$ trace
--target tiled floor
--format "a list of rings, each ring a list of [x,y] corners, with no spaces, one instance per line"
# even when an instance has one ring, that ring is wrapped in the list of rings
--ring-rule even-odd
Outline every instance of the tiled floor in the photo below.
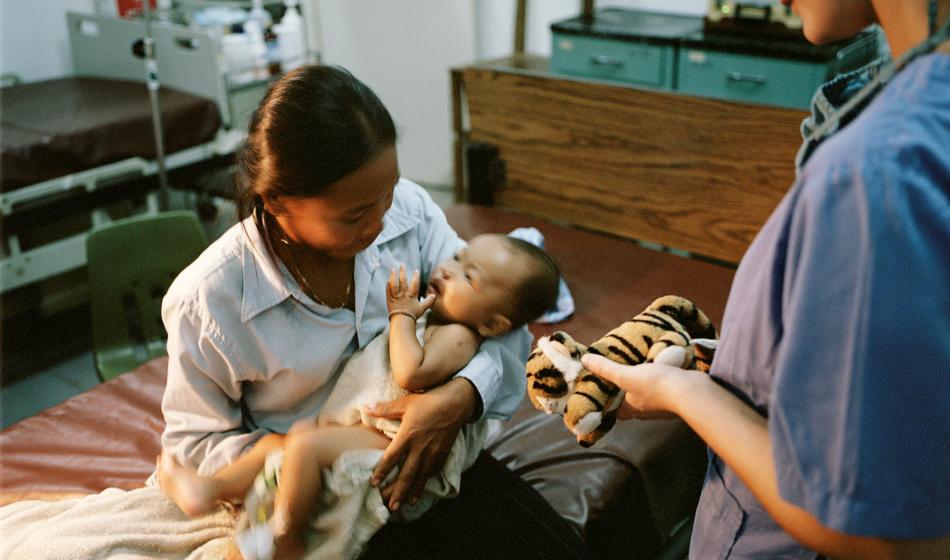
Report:
[[[0,389],[0,422],[3,428],[97,385],[100,381],[96,372],[92,352],[88,351],[59,363],[47,369],[24,378]]]
[[[0,388],[0,428],[4,428],[96,385],[100,382],[96,372],[92,353],[90,349],[69,357],[47,368],[16,380]],[[437,204],[443,207],[453,204],[453,193],[451,188],[432,187],[427,189]],[[42,351],[41,347],[30,351]]]

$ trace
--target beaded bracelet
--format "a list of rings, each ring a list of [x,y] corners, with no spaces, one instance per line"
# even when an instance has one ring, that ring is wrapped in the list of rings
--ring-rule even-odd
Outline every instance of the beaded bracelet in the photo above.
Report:
[[[417,321],[417,317],[414,314],[407,310],[394,310],[389,313],[389,320],[391,321],[394,315],[400,314],[409,317],[414,321]]]

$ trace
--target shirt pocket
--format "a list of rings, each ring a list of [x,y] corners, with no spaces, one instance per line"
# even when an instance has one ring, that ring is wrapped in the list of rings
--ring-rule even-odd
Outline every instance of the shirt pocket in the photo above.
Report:
[[[737,539],[746,514],[737,500],[726,487],[714,458],[709,466],[705,483],[697,510],[692,533],[689,558],[693,560],[722,559],[728,558]]]

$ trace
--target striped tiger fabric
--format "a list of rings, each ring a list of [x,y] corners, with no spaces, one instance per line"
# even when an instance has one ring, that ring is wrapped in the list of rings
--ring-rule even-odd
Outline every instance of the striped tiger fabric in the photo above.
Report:
[[[619,363],[634,365],[653,361],[680,367],[708,372],[715,350],[717,332],[705,314],[688,299],[668,294],[657,299],[641,313],[622,324],[588,346],[582,345],[561,330],[539,340],[526,365],[528,397],[535,407],[549,414],[562,414],[567,427],[576,437],[580,445],[588,447],[605,435],[615,423],[616,412],[624,396],[617,386],[583,368],[580,359],[586,353],[599,354]]]

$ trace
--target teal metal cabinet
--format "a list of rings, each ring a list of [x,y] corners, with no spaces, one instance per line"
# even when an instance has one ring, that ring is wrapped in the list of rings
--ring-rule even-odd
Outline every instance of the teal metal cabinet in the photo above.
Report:
[[[549,67],[556,74],[603,80],[662,89],[675,89],[677,41],[681,37],[699,32],[702,28],[702,18],[614,8],[598,10],[596,16],[588,20],[582,16],[552,24],[552,54]]]
[[[865,31],[852,40],[816,46],[792,32],[777,36],[765,36],[752,22],[745,31],[739,25],[729,32],[706,29],[703,18],[656,13],[617,8],[596,11],[590,19],[581,16],[552,24],[552,52],[549,69],[556,74],[604,80],[629,85],[672,90],[705,97],[807,110],[814,93],[821,84],[838,74],[863,66],[879,56],[877,32]]]
[[[655,45],[589,37],[565,35],[554,37],[554,51],[558,54],[552,58],[551,71],[562,74],[626,82],[668,89],[673,89],[675,51],[673,45]]]
[[[815,91],[828,77],[830,66],[826,63],[765,57],[685,47],[680,48],[678,64],[678,90],[690,94],[715,98],[795,108],[807,108]]]

